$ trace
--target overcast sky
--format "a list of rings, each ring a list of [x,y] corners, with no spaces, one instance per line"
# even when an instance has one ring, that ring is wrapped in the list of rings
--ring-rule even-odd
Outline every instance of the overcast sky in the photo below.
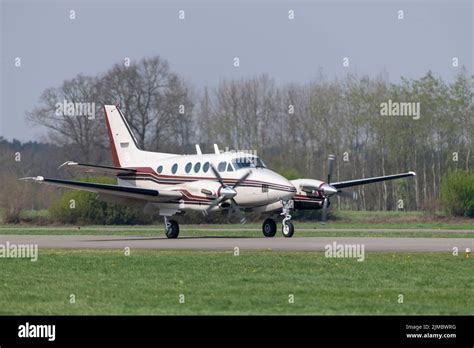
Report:
[[[170,62],[172,70],[183,76],[196,86],[216,86],[221,79],[267,73],[279,83],[294,82],[305,83],[315,77],[321,69],[328,78],[343,76],[348,72],[375,76],[383,71],[392,82],[398,82],[400,77],[418,78],[430,70],[450,81],[459,70],[451,65],[453,56],[472,73],[473,59],[473,0],[419,1],[201,1],[44,1],[0,0],[1,43],[0,134],[8,139],[40,140],[45,130],[25,122],[25,112],[33,108],[46,88],[56,86],[80,73],[93,75],[104,72],[116,62],[122,62],[124,58],[139,59],[145,56],[159,55]],[[233,57],[240,57],[240,68],[233,67]],[[178,10],[185,10],[185,21],[178,19]],[[343,57],[349,57],[349,68],[342,67]],[[295,20],[288,19],[288,10],[295,10]],[[15,67],[15,57],[21,57],[21,67]],[[404,10],[404,20],[397,19],[399,10]],[[70,10],[75,10],[76,19],[70,20]]]

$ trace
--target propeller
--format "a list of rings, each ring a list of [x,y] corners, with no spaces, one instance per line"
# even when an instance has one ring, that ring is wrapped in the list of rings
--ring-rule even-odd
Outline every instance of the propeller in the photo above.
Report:
[[[322,215],[321,220],[321,224],[324,224],[327,219],[327,213],[329,202],[329,198],[327,197],[325,197],[323,202]]]
[[[220,195],[211,203],[212,204],[203,211],[206,216],[212,208],[222,203],[227,200],[231,201],[230,202],[230,206],[228,212],[229,219],[231,215],[234,214],[238,215],[240,223],[245,223],[246,219],[242,211],[238,205],[234,198],[237,194],[236,188],[242,184],[252,173],[250,170],[246,173],[232,186],[225,184],[219,172],[215,168],[211,163],[210,168],[217,180],[221,184]]]
[[[334,167],[335,155],[329,155],[328,160],[328,169],[327,182],[328,186],[330,184],[333,171]]]
[[[322,186],[321,190],[324,196],[323,206],[322,209],[321,224],[325,224],[325,223],[327,219],[328,208],[330,204],[329,197],[333,195],[338,193],[338,190],[334,187],[330,185],[333,172],[334,168],[335,156],[333,155],[329,155],[328,160],[328,168],[327,183]]]
[[[352,192],[343,191],[339,190],[338,193],[340,195],[346,198],[353,199],[351,200],[356,200],[358,199],[358,195],[356,191]]]
[[[323,184],[320,189],[322,192],[324,197],[322,210],[321,223],[324,225],[327,219],[328,214],[328,210],[330,203],[329,198],[334,195],[339,194],[348,198],[357,199],[357,195],[355,192],[351,193],[342,191],[338,189],[331,185],[330,185],[334,168],[335,156],[333,155],[329,155],[328,160],[328,168],[327,183]]]

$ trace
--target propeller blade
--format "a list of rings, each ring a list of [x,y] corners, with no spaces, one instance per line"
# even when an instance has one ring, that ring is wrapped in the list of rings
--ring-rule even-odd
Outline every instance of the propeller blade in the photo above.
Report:
[[[241,223],[245,223],[246,220],[236,202],[233,197],[238,193],[234,189],[243,183],[248,177],[252,173],[249,171],[245,174],[231,187],[226,185],[223,180],[219,173],[211,163],[210,167],[213,173],[217,180],[222,186],[221,195],[211,203],[209,207],[202,211],[203,215],[207,215],[210,210],[221,203],[226,200],[230,200],[231,204],[228,211],[229,219],[231,214],[236,212],[238,216],[239,215]]]
[[[328,169],[327,184],[330,184],[333,171],[334,167],[335,156],[333,155],[329,155],[328,160]]]
[[[226,199],[226,197],[222,195],[221,196],[214,200],[209,207],[208,207],[204,210],[203,211],[203,215],[208,215],[208,213],[211,209],[219,204]]]
[[[210,210],[221,203],[226,200],[230,200],[231,203],[228,212],[228,218],[235,212],[239,217],[240,223],[245,223],[246,219],[242,211],[238,206],[237,202],[233,198],[237,193],[234,189],[239,186],[249,177],[252,172],[250,170],[245,174],[231,187],[227,186],[224,182],[222,178],[219,173],[211,163],[210,168],[219,183],[222,185],[221,194],[217,199],[212,202],[210,206],[203,210],[203,215],[207,215]]]
[[[234,214],[238,215],[240,224],[244,224],[246,221],[246,219],[242,211],[235,200],[233,198],[231,199],[230,200],[231,204],[228,211],[228,219],[230,219],[231,215]]]
[[[222,178],[219,173],[212,164],[210,166],[211,170],[218,181],[223,187],[226,187],[226,184],[224,183]]]
[[[234,212],[238,215],[240,224],[244,224],[246,222],[246,218],[243,212],[238,205],[234,199],[231,199],[232,203],[233,211]]]
[[[358,195],[357,192],[338,191],[338,194],[346,198],[353,199],[351,200],[356,200],[358,199]]]
[[[234,189],[239,186],[251,175],[252,171],[249,170],[246,174],[245,174],[234,184],[232,188],[234,188]]]
[[[326,222],[327,218],[327,214],[329,199],[326,197],[323,202],[322,215],[321,220],[321,224],[324,224]]]

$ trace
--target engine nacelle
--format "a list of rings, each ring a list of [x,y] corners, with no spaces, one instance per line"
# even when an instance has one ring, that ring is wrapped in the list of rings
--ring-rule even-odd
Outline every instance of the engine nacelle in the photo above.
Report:
[[[295,187],[297,190],[297,192],[293,197],[295,209],[306,210],[321,209],[323,204],[324,198],[323,191],[322,193],[321,189],[325,184],[323,181],[311,179],[298,179],[290,181]]]
[[[294,180],[291,180],[291,182],[295,187],[297,190],[297,194],[307,194],[311,196],[315,196],[319,197],[321,187],[325,184],[323,181],[312,179],[298,179]]]
[[[198,180],[200,181],[195,181],[185,184],[185,189],[194,196],[198,196],[210,198],[217,198],[219,195],[221,187],[221,184],[215,181],[205,180]]]

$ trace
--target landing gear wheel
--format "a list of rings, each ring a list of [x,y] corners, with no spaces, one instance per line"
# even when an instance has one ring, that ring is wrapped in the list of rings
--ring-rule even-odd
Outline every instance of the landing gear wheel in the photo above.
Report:
[[[289,238],[293,236],[294,232],[294,227],[293,223],[289,220],[287,221],[283,221],[282,228],[282,233],[284,237]]]
[[[178,237],[179,233],[179,224],[174,220],[169,220],[166,224],[165,231],[167,238],[174,239]]]
[[[277,229],[276,223],[274,219],[268,218],[263,223],[262,227],[262,231],[265,237],[274,237],[276,233]]]

